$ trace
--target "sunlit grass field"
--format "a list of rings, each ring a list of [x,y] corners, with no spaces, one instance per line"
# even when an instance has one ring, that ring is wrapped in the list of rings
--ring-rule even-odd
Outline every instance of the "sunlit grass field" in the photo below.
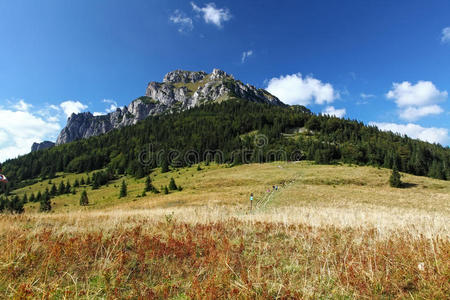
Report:
[[[97,190],[86,187],[77,188],[77,195],[63,195],[52,199],[53,209],[52,213],[38,213],[38,203],[26,203],[26,213],[18,216],[0,215],[0,274],[0,297],[33,298],[157,298],[197,299],[238,298],[427,298],[445,299],[450,292],[450,235],[448,225],[450,221],[450,182],[402,174],[405,188],[399,189],[389,187],[388,180],[391,170],[345,165],[317,165],[309,162],[291,163],[278,162],[237,166],[215,165],[175,169],[168,173],[162,173],[157,169],[151,175],[153,185],[158,189],[168,184],[172,177],[184,190],[141,196],[146,180],[123,177]],[[19,195],[44,190],[51,187],[46,180],[14,192]],[[59,174],[52,182],[58,186],[60,180],[73,182],[87,174]],[[79,207],[79,198],[83,188],[88,192],[89,206]],[[122,179],[128,183],[128,197],[118,198]],[[251,192],[256,196],[251,211],[249,199]]]

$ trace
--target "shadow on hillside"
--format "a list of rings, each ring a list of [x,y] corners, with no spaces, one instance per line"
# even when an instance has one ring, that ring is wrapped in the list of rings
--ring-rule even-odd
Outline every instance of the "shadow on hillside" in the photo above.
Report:
[[[418,184],[412,183],[408,183],[404,182],[401,184],[401,188],[412,188],[418,186]]]

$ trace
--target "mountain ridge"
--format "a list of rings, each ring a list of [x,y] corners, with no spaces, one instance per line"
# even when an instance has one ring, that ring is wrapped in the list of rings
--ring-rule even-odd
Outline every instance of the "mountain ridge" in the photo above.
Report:
[[[265,103],[280,106],[285,105],[279,99],[263,89],[259,89],[249,84],[244,84],[229,74],[219,69],[215,69],[209,74],[203,71],[191,71],[177,70],[167,73],[161,82],[151,81],[147,86],[145,95],[133,100],[130,104],[105,115],[95,116],[89,112],[73,114],[68,118],[66,126],[62,129],[56,141],[57,145],[106,133],[114,129],[135,124],[140,121],[150,116],[180,111],[192,108],[205,103],[226,101],[230,99],[237,98],[259,103]]]

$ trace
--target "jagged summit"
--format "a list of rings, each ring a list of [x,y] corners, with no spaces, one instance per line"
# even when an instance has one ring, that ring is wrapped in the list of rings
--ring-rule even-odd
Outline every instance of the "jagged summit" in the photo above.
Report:
[[[145,95],[134,100],[126,107],[122,108],[103,116],[94,116],[90,113],[73,114],[68,120],[67,124],[58,137],[56,144],[63,144],[75,140],[105,133],[113,129],[134,124],[150,116],[170,112],[185,110],[208,102],[220,102],[235,98],[243,99],[254,102],[276,105],[284,105],[280,100],[263,89],[259,89],[249,84],[243,84],[240,80],[235,80],[233,76],[219,69],[215,69],[209,74],[203,71],[191,71],[177,70],[167,73],[164,77],[163,82],[150,82],[147,86]]]

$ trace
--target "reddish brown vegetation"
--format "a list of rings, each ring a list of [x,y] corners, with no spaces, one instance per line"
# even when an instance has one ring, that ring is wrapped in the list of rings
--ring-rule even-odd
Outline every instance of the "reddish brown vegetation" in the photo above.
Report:
[[[138,220],[130,229],[117,229],[107,232],[59,234],[47,228],[33,234],[31,229],[11,230],[0,235],[0,297],[33,298],[64,297],[71,298],[94,297],[146,299],[153,298],[183,297],[197,299],[240,298],[314,298],[326,295],[373,298],[381,296],[394,298],[404,296],[411,296],[427,298],[444,298],[450,294],[449,284],[450,272],[450,244],[448,240],[417,237],[408,234],[394,235],[384,238],[378,237],[375,230],[342,230],[330,227],[317,229],[300,225],[286,227],[282,225],[270,223],[247,224],[236,220],[226,222],[202,225],[193,225],[171,221],[156,223],[153,227]]]

